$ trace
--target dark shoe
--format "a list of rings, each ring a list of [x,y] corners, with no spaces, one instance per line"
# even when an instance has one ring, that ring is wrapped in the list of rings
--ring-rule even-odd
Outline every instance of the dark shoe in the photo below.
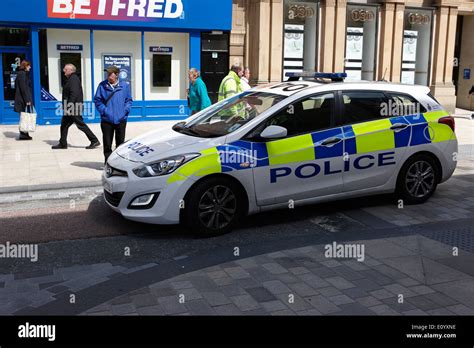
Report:
[[[89,150],[91,149],[94,149],[100,146],[102,144],[99,141],[91,143],[88,147],[85,148]]]
[[[60,149],[66,149],[69,147],[65,146],[64,146],[60,144],[53,146],[52,147],[53,150]]]
[[[32,140],[32,137],[28,135],[29,136],[20,135],[19,140],[26,141],[28,140]]]

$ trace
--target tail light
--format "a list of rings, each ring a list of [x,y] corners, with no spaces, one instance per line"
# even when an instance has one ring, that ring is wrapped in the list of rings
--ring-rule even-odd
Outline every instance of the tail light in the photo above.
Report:
[[[455,120],[452,116],[448,116],[448,117],[439,118],[438,123],[447,125],[448,126],[453,130],[454,133],[455,129]]]

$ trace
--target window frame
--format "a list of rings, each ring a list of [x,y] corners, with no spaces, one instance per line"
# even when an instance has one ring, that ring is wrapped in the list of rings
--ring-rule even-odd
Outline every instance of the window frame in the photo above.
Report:
[[[339,109],[337,91],[326,91],[324,92],[319,92],[309,95],[304,96],[289,103],[279,109],[256,126],[242,137],[242,140],[247,140],[249,141],[263,143],[292,138],[295,137],[331,129],[339,127],[337,123]],[[329,127],[317,130],[313,130],[296,134],[286,136],[286,137],[275,139],[264,139],[257,135],[251,136],[251,135],[274,117],[284,110],[290,106],[313,97],[322,96],[322,95],[332,94],[334,99],[334,103]],[[263,132],[264,128],[259,131]]]

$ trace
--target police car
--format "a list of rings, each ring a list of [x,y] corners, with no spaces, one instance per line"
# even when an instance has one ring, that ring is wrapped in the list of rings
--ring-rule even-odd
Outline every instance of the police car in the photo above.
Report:
[[[228,232],[246,215],[279,208],[347,198],[395,192],[407,205],[425,202],[435,192],[437,185],[449,179],[455,170],[457,146],[454,120],[430,94],[429,88],[422,86],[410,86],[380,82],[343,83],[344,74],[313,74],[310,79],[306,74],[288,74],[290,80],[277,84],[255,88],[220,102],[176,125],[155,130],[123,144],[110,157],[103,174],[104,195],[108,204],[127,219],[152,224],[183,224],[203,235],[214,235]]]

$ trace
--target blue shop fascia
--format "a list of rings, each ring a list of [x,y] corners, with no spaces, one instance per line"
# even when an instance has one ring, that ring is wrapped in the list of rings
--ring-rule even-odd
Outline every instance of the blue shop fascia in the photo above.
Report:
[[[129,121],[162,120],[177,120],[185,118],[189,115],[186,93],[189,83],[187,73],[190,67],[201,68],[201,36],[206,33],[228,33],[232,26],[232,0],[27,0],[1,0],[0,5],[0,78],[4,91],[0,94],[0,124],[18,124],[19,116],[13,109],[16,72],[21,60],[26,59],[32,62],[31,79],[38,124],[60,124],[62,114],[57,104],[60,103],[64,78],[62,71],[65,64],[74,64],[83,86],[85,103],[84,118],[89,123],[100,121],[92,102],[98,84],[106,78],[104,70],[108,65],[116,65],[121,69],[120,78],[130,84],[134,101]]]

